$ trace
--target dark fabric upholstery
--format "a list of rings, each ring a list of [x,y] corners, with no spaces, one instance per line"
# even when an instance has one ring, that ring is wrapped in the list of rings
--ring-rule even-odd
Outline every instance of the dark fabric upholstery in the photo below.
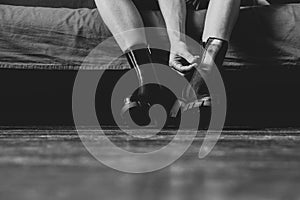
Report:
[[[89,9],[85,8],[79,9],[28,7],[0,5],[0,67],[5,68],[30,68],[53,69],[77,69],[88,54],[100,43],[111,35],[109,31],[102,21],[96,9]],[[234,31],[229,50],[226,59],[225,66],[230,67],[248,67],[256,66],[260,67],[285,66],[300,66],[300,4],[290,4],[288,5],[277,5],[242,9],[238,23]],[[119,59],[109,66],[106,66],[102,63],[106,63],[112,59],[111,52],[116,52],[120,50],[114,41],[107,44],[107,48],[101,52],[97,52],[94,56],[95,58],[89,67],[91,69],[105,69],[103,68],[120,69],[127,68],[128,66],[124,58]],[[188,34],[194,38],[199,39],[202,33],[205,11],[188,12]],[[164,25],[160,12],[156,11],[144,11],[143,16],[146,25],[163,27]],[[168,42],[166,33],[162,32],[159,34],[165,44]]]
[[[22,6],[26,6],[35,7],[33,6],[40,7],[50,7],[57,8],[61,7],[70,8],[95,8],[95,5],[94,0],[0,0],[0,4],[11,5]]]
[[[11,5],[21,6],[42,7],[50,7],[57,8],[61,7],[77,9],[75,8],[96,8],[94,0],[0,0],[0,4]],[[139,8],[144,9],[157,9],[158,7],[156,1],[158,0],[133,0]],[[265,0],[272,4],[300,3],[300,0]],[[257,5],[259,1],[255,0],[242,0],[242,5],[246,6]],[[199,4],[199,9],[203,9],[207,7],[209,0],[199,0]],[[198,0],[186,0],[190,3],[188,4],[193,4],[193,2],[198,1]]]

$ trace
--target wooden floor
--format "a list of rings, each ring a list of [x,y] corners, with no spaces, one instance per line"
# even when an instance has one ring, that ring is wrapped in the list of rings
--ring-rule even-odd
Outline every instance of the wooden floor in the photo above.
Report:
[[[220,140],[208,157],[203,160],[196,158],[204,133],[199,133],[196,140],[183,157],[170,166],[157,172],[139,175],[126,174],[111,169],[101,164],[92,157],[83,146],[75,130],[64,128],[51,127],[47,128],[15,128],[3,127],[0,132],[0,200],[54,200],[58,199],[87,200],[154,200],[191,200],[195,199],[214,200],[234,200],[247,199],[275,200],[279,199],[286,200],[300,199],[300,129],[240,130],[224,131]],[[175,134],[171,131],[165,131],[154,140],[148,143],[144,141],[136,142],[125,141],[126,136],[120,135],[118,131],[112,129],[107,132],[122,146],[129,146],[133,149],[150,148],[161,145]],[[87,134],[93,129],[86,129]],[[146,131],[139,131],[140,135]]]

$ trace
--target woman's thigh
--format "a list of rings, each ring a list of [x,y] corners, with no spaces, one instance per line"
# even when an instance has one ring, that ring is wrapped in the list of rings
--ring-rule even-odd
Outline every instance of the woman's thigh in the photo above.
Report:
[[[157,0],[132,0],[136,6],[139,10],[143,10],[145,9],[147,10],[152,9],[156,9],[160,8],[158,6]],[[208,7],[209,0],[186,0],[188,8],[196,10],[205,9]]]

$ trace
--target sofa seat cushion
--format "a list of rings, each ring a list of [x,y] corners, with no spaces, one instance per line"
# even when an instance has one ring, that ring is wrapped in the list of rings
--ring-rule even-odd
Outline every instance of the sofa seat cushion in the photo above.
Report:
[[[7,5],[25,6],[34,7],[46,7],[59,8],[61,7],[77,9],[78,8],[88,8],[92,9],[97,7],[96,6],[94,0],[0,0],[0,4]],[[299,3],[300,1],[300,0],[242,0],[242,6],[248,6],[265,4],[265,2],[267,2],[271,4],[280,4],[295,3]],[[139,8],[146,9],[158,9],[157,0],[133,0]],[[201,0],[200,6],[200,10],[206,8],[209,1],[210,0]],[[193,0],[186,0],[189,1],[195,1]]]
[[[71,69],[78,69],[85,58],[96,46],[110,36],[111,34],[103,22],[96,9],[80,8],[82,9],[30,7],[0,5],[0,67],[5,68]],[[276,5],[242,9],[238,22],[233,34],[229,49],[224,66],[234,68],[247,67],[300,66],[300,4],[289,4],[285,5]],[[189,35],[196,39],[201,37],[203,26],[203,18],[205,14],[205,10],[194,12],[188,12],[188,18],[187,31]],[[123,58],[119,59],[109,66],[103,64],[112,59],[106,51],[98,52],[96,62],[91,64],[88,69],[123,69],[128,68],[127,61]],[[146,26],[159,26],[163,28],[164,24],[160,11],[144,11],[142,13]],[[113,40],[109,45],[111,51],[121,51]],[[160,35],[166,44],[168,41],[166,33],[162,32]]]

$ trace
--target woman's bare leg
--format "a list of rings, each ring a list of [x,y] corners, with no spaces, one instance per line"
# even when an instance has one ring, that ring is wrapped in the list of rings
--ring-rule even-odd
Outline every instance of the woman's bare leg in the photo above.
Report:
[[[142,29],[137,29],[144,27],[142,19],[137,9],[131,0],[95,0],[98,9],[102,18],[109,29],[115,37],[116,40],[121,49],[125,52],[125,51],[133,46],[140,44],[147,44],[145,33]],[[130,31],[130,33],[126,34],[126,31]],[[124,33],[125,34],[117,35],[120,33]]]
[[[149,107],[155,100],[156,93],[160,88],[152,86],[151,84],[146,85],[146,82],[154,82],[159,83],[153,64],[151,52],[148,46],[144,29],[143,30],[144,25],[141,17],[137,9],[131,0],[95,0],[98,9],[103,20],[113,35],[121,49],[124,52],[131,67],[135,69],[139,85],[139,88],[132,94],[125,98],[124,105],[122,108],[121,113],[122,118],[126,121],[131,118],[135,123],[142,126],[149,124],[151,120],[148,115]],[[142,67],[147,64],[150,67]]]
[[[190,96],[191,91],[192,87],[196,93],[200,96],[208,94],[208,89],[204,83],[204,80],[208,80],[215,65],[220,69],[223,63],[227,50],[230,37],[238,16],[240,7],[240,0],[210,0],[209,5],[206,16],[204,30],[202,38],[204,45],[205,50],[204,50],[199,68],[202,72],[202,74],[195,72],[192,77],[190,82],[190,86],[187,90],[186,96]]]
[[[231,34],[239,14],[240,4],[240,0],[210,0],[209,6],[207,12],[205,23],[205,26],[202,38],[202,41],[205,42],[211,37],[212,38],[218,38],[227,41],[229,41]]]

